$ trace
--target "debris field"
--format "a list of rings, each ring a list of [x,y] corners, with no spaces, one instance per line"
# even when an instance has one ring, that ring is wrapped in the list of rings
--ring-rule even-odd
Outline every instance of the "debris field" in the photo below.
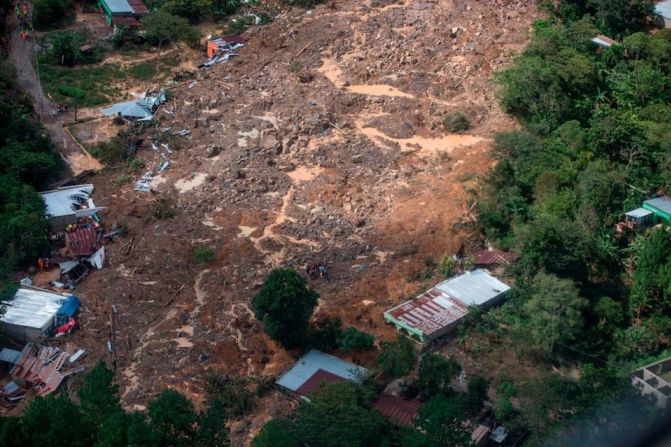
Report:
[[[534,1],[474,0],[398,2],[373,0],[325,3],[309,11],[294,9],[284,13],[267,26],[250,28],[244,35],[245,44],[231,60],[198,70],[195,77],[171,86],[169,98],[155,113],[156,126],[147,130],[137,156],[146,160],[150,177],[143,171],[125,185],[112,182],[119,173],[109,169],[91,179],[96,188],[96,199],[109,208],[101,215],[106,223],[124,229],[124,237],[106,245],[107,268],[93,272],[79,285],[81,330],[70,337],[90,355],[112,356],[125,405],[138,409],[165,387],[172,387],[203,403],[206,371],[245,376],[275,376],[284,371],[298,353],[287,353],[267,337],[255,319],[249,302],[268,272],[275,267],[290,267],[304,272],[307,265],[328,264],[328,277],[309,280],[320,296],[316,317],[339,316],[345,326],[351,325],[384,339],[395,337],[395,330],[383,322],[383,310],[414,295],[426,285],[408,277],[425,268],[426,261],[456,252],[467,233],[477,195],[477,178],[494,163],[489,154],[493,133],[516,126],[497,106],[492,76],[526,45],[530,24],[538,15]],[[234,445],[244,445],[267,419],[287,412],[294,403],[278,393],[270,393],[247,420],[233,424]],[[443,117],[461,111],[472,124],[466,133],[450,134],[443,128]],[[200,265],[193,253],[196,247],[214,249],[215,261]],[[150,187],[134,191],[138,179]],[[162,211],[169,209],[173,217],[157,218]]]

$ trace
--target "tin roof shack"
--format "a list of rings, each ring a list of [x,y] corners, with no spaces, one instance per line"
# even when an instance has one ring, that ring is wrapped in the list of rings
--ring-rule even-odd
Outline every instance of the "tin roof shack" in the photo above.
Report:
[[[160,105],[166,101],[165,91],[162,88],[160,91],[145,95],[143,98],[137,100],[117,103],[105,108],[101,108],[101,113],[107,117],[119,117],[126,120],[135,121],[149,121],[153,119],[154,114]]]
[[[62,231],[69,225],[76,224],[78,219],[92,216],[105,208],[96,207],[94,202],[90,197],[93,192],[94,188],[92,184],[77,185],[62,187],[54,190],[41,192],[39,193],[46,207],[46,214],[49,220],[50,227],[53,232]]]
[[[280,376],[276,382],[277,385],[302,398],[309,401],[308,395],[313,392],[318,390],[323,382],[335,382],[347,380],[359,383],[369,372],[367,369],[325,353],[313,349],[298,360],[290,369]]]
[[[229,53],[238,48],[244,46],[244,40],[242,37],[233,35],[234,36],[211,37],[213,38],[208,39],[206,49],[208,58],[212,58],[216,55],[224,53]]]
[[[397,396],[383,392],[373,404],[373,407],[382,415],[390,420],[397,425],[403,427],[411,426],[418,413],[420,402],[417,400],[407,400]]]
[[[644,395],[652,395],[656,400],[657,406],[662,409],[667,409],[669,406],[669,400],[671,397],[671,357],[660,361],[647,365],[633,372],[631,378],[633,386],[639,390]]]
[[[591,39],[591,42],[598,46],[600,48],[609,48],[610,46],[618,44],[618,42],[604,35],[600,34]]]
[[[79,301],[74,295],[64,296],[46,290],[33,287],[22,286],[17,291],[12,300],[3,302],[2,306],[5,310],[4,314],[0,316],[0,333],[19,342],[34,341],[50,336],[54,327],[67,321],[75,315],[79,307]]]
[[[671,28],[671,0],[666,0],[660,2],[655,5],[655,9],[654,13],[656,18],[656,25],[661,28]]]
[[[671,199],[667,196],[663,196],[644,201],[643,205],[642,207],[652,212],[655,216],[655,221],[657,222],[661,221],[667,224],[671,224]]]
[[[42,346],[30,342],[25,345],[17,362],[10,372],[13,381],[22,386],[33,386],[38,396],[44,396],[56,391],[67,375],[60,371],[68,357],[68,353],[60,350],[59,348]]]
[[[423,293],[414,299],[400,304],[384,312],[384,319],[395,325],[399,331],[405,330],[408,334],[415,337],[423,343],[431,342],[451,332],[468,313],[468,307],[474,305],[479,306],[485,310],[500,303],[505,297],[510,287],[491,275],[484,269],[477,269],[460,275],[442,282]]]
[[[142,0],[98,0],[98,6],[102,9],[105,16],[106,23],[110,26],[116,25],[135,26],[139,25],[138,19],[149,12],[148,9]]]
[[[654,220],[654,216],[653,212],[644,208],[638,208],[625,213],[625,221],[630,224],[637,226],[647,226],[652,224]]]

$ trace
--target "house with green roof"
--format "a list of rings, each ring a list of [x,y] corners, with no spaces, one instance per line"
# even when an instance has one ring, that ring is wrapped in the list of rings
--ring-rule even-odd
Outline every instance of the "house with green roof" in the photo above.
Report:
[[[129,26],[134,27],[139,26],[139,18],[150,12],[142,0],[98,0],[98,5],[103,11],[106,21],[109,26]]]

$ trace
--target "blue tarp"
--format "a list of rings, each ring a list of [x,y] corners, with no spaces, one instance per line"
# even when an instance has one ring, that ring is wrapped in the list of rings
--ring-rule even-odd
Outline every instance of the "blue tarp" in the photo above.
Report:
[[[70,295],[65,302],[58,311],[57,316],[73,317],[76,313],[80,305],[80,301],[75,295]]]

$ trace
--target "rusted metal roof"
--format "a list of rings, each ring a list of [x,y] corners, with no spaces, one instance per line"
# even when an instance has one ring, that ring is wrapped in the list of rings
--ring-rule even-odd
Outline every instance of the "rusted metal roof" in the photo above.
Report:
[[[314,392],[319,390],[323,383],[332,383],[347,380],[344,378],[336,375],[323,370],[319,369],[306,381],[295,391],[301,395],[306,396]]]
[[[66,377],[59,371],[68,357],[68,352],[63,352],[56,348],[41,346],[30,342],[25,345],[20,358],[10,372],[10,374],[14,380],[24,380],[33,386],[39,397],[55,392]]]
[[[126,27],[136,28],[140,26],[140,22],[134,17],[126,17],[112,16],[112,25],[117,26],[128,26]]]
[[[505,265],[509,264],[517,258],[517,255],[514,253],[506,252],[498,250],[483,250],[485,249],[474,252],[472,256],[475,258],[475,264],[479,266],[501,265]]]
[[[280,376],[276,382],[277,385],[304,396],[304,392],[318,389],[320,382],[324,380],[332,381],[333,377],[337,377],[343,380],[348,380],[356,382],[360,382],[369,372],[367,369],[336,357],[313,349],[298,360],[290,369]]]
[[[66,238],[66,246],[73,256],[86,256],[90,255],[100,248],[99,237],[95,229],[91,227],[87,227],[85,228],[79,228],[75,231],[66,233],[65,240]]]
[[[149,12],[148,8],[147,7],[142,0],[127,0],[130,6],[135,14],[140,15],[148,14]]]
[[[423,294],[414,299],[392,309],[387,313],[394,318],[422,332],[425,336],[430,337],[432,333],[436,332],[464,317],[468,311],[467,305],[455,299],[446,293],[433,287]]]
[[[415,400],[409,401],[389,394],[383,393],[373,405],[374,408],[381,414],[395,423],[400,426],[411,426],[417,414],[420,405],[419,401]]]

